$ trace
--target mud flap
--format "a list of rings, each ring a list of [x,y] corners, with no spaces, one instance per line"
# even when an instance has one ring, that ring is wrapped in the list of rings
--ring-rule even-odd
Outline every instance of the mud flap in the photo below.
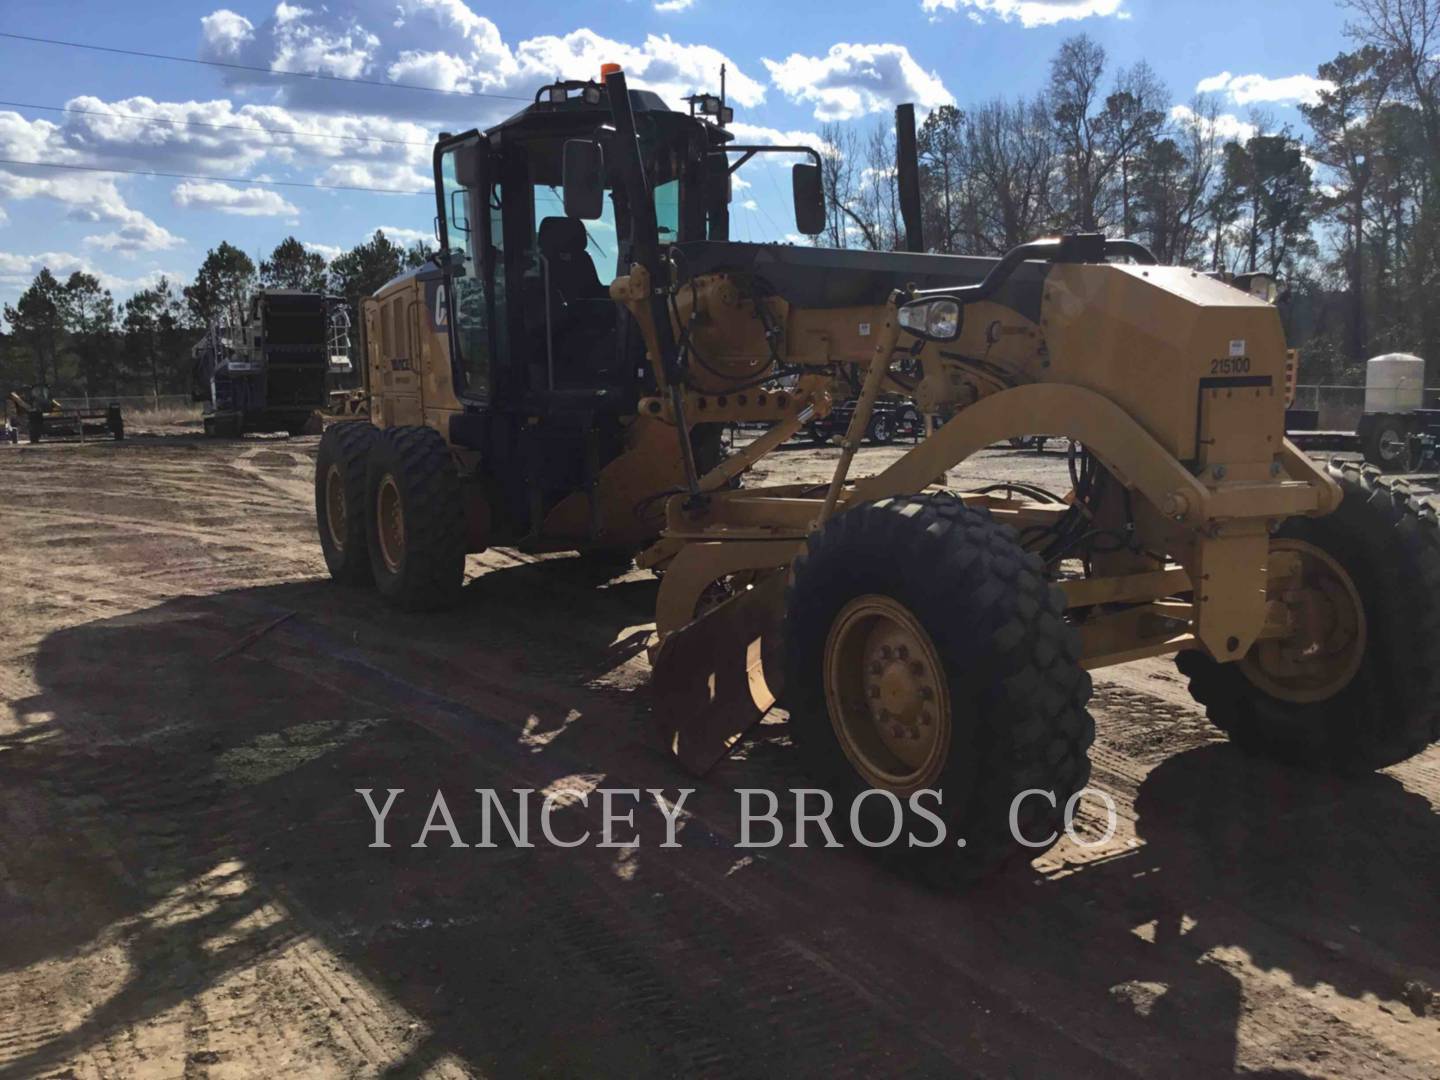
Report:
[[[667,635],[652,657],[653,733],[658,747],[675,755],[687,770],[701,776],[723,759],[743,736],[773,706],[781,690],[778,657],[786,574],[779,572],[729,600],[686,627]]]

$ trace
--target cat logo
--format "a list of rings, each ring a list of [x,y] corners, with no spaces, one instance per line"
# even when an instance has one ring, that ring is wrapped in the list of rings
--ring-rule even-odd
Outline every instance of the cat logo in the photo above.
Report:
[[[442,284],[437,284],[432,300],[433,322],[435,329],[444,329],[448,323],[446,287]]]

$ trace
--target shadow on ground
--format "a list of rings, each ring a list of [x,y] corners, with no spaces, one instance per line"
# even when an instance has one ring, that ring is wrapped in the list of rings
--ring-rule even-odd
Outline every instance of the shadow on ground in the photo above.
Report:
[[[732,849],[734,795],[704,781],[683,851],[658,851],[663,825],[653,812],[637,813],[642,849],[516,850],[497,823],[495,848],[451,849],[443,832],[414,849],[436,789],[445,790],[464,840],[480,839],[478,787],[686,786],[691,782],[645,745],[642,649],[655,583],[626,579],[596,590],[577,559],[500,569],[471,582],[461,610],[430,619],[384,613],[372,595],[309,582],[185,599],[51,634],[35,655],[36,695],[17,704],[27,726],[0,751],[1,852],[15,890],[0,900],[0,970],[12,972],[118,945],[130,959],[124,978],[95,992],[88,1017],[5,1067],[1,1076],[34,1076],[309,940],[417,1020],[421,1033],[388,1067],[391,1075],[417,1075],[442,1058],[457,1058],[483,1073],[608,1075],[1035,1072],[1172,1074],[1177,1057],[1198,1075],[1235,1069],[1248,1007],[1242,984],[1246,964],[1356,1003],[1369,994],[1392,999],[1407,973],[1440,970],[1432,900],[1440,891],[1440,835],[1433,807],[1386,774],[1344,784],[1269,767],[1218,744],[1176,754],[1147,775],[1135,803],[1142,849],[1056,878],[1025,877],[964,896],[936,896],[889,877],[855,852],[777,850],[753,863]],[[1329,1013],[1296,1005],[1281,1057],[1325,1065]],[[389,822],[390,849],[369,849],[374,826],[355,788],[403,788]],[[598,827],[598,808],[573,805],[554,817],[565,838]],[[273,623],[242,652],[216,657]],[[725,773],[746,780],[744,761]]]

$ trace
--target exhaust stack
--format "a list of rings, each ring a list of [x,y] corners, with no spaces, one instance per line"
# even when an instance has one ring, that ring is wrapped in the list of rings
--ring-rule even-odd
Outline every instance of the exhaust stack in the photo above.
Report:
[[[897,160],[897,180],[901,214],[905,229],[905,250],[922,254],[925,250],[923,231],[915,115],[913,103],[897,105],[895,117]]]

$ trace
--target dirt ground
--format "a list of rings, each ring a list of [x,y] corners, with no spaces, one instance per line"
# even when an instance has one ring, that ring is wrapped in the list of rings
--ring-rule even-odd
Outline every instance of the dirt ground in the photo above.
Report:
[[[0,1076],[1122,1076],[1440,1077],[1440,933],[1440,750],[1359,782],[1315,778],[1244,758],[1209,728],[1166,659],[1096,673],[1094,784],[1115,797],[1121,822],[1112,840],[1088,851],[1065,840],[1024,874],[959,896],[901,882],[855,849],[736,851],[739,787],[801,787],[780,721],[765,723],[733,758],[697,784],[645,745],[645,642],[656,582],[641,571],[598,582],[575,559],[472,555],[463,606],[439,618],[395,615],[370,593],[331,586],[312,530],[313,438],[215,441],[174,433],[98,444],[0,448]],[[660,849],[664,824],[652,808],[636,812],[640,849],[452,847],[441,833],[412,848],[438,787],[466,842],[480,841],[480,788],[581,792],[598,787],[695,788],[678,850]],[[1021,478],[1063,486],[1060,456],[991,450],[966,466],[964,482]],[[823,476],[828,449],[783,450],[766,464],[770,480]],[[399,789],[383,850],[357,788]],[[562,837],[599,827],[600,807],[573,803],[554,818]],[[864,451],[867,468],[899,451]]]

